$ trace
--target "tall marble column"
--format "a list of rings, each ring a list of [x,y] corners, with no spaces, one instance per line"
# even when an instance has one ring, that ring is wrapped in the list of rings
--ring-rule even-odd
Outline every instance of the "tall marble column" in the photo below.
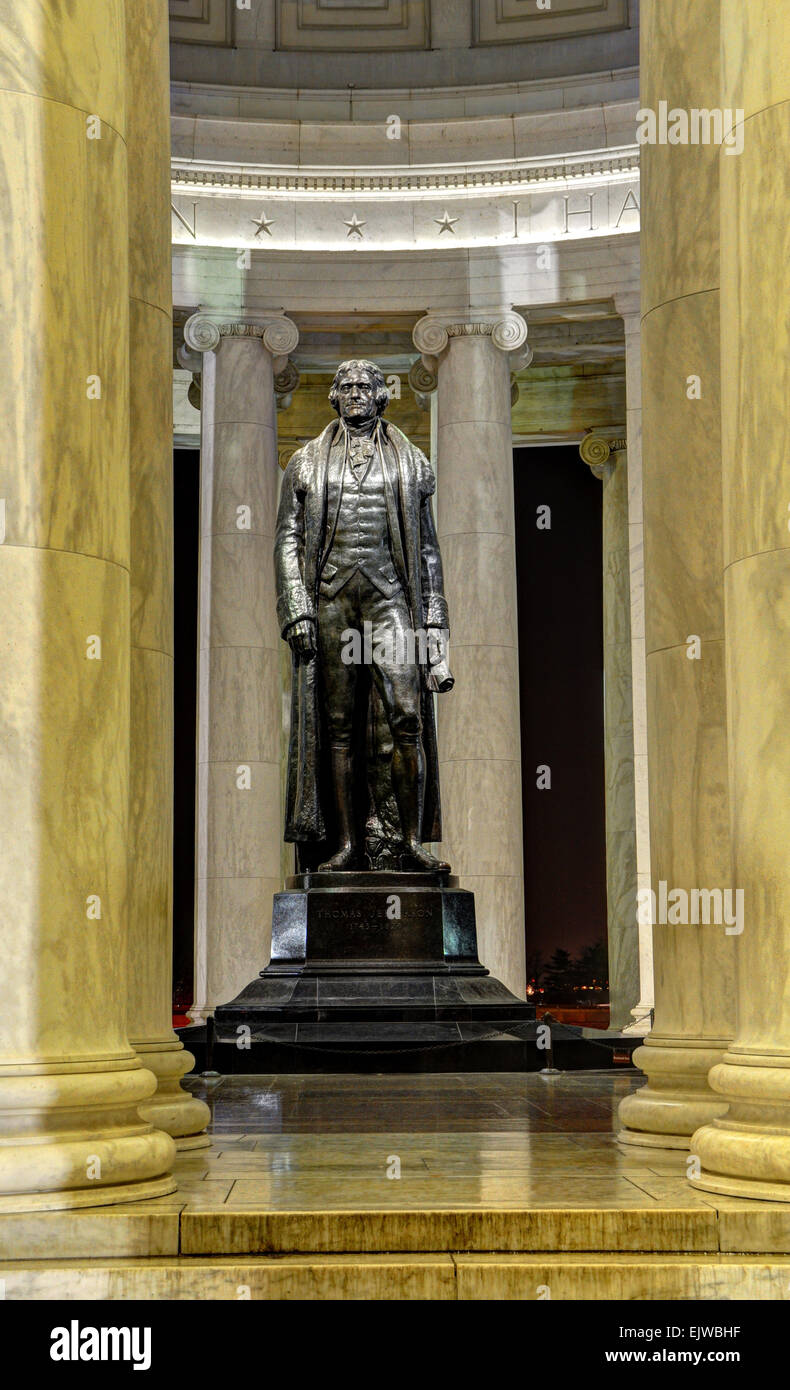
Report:
[[[770,213],[790,160],[790,22],[785,8],[764,0],[721,0],[722,105],[744,111],[742,154],[721,152],[722,426],[727,700],[734,888],[743,892],[743,932],[737,939],[737,1028],[733,1044],[710,1073],[710,1084],[730,1110],[692,1136],[692,1148],[703,1168],[693,1186],[718,1193],[790,1202],[790,738],[787,719],[790,697],[790,341],[787,312],[790,235],[784,207]]]
[[[644,594],[644,529],[643,506],[641,345],[640,296],[638,292],[615,294],[615,307],[623,319],[625,340],[627,466],[628,490],[627,502],[629,566],[633,749],[637,891],[650,889],[649,795],[646,691],[647,687]],[[653,949],[652,926],[643,913],[637,923],[639,958],[639,996],[631,1011],[633,1019],[625,1025],[624,1032],[633,1036],[645,1036],[651,1029],[654,1003]]]
[[[720,890],[730,887],[724,672],[724,623],[721,566],[721,466],[720,461],[718,159],[713,145],[644,145],[642,157],[642,321],[645,586],[651,871],[658,904],[662,881],[668,891]],[[655,1027],[633,1059],[648,1077],[648,1084],[621,1103],[622,1141],[683,1149],[698,1126],[722,1113],[726,1105],[707,1083],[708,1072],[724,1052],[734,1028],[734,940],[723,924],[673,924],[671,910],[654,927]],[[720,100],[718,48],[719,0],[646,0],[641,12],[642,102],[644,107],[717,108]]]
[[[511,356],[526,343],[527,325],[515,312],[488,316],[467,311],[427,315],[415,324],[414,341],[430,369],[439,371],[436,401],[437,522],[450,612],[450,655],[457,686],[437,701],[444,854],[475,895],[481,960],[516,994],[523,997],[526,989],[518,659],[511,413]]]
[[[581,457],[603,484],[602,530],[604,657],[605,812],[606,828],[607,924],[609,971],[610,1030],[620,1032],[632,1019],[633,1008],[640,995],[639,939],[636,907],[637,880],[632,681],[631,616],[629,562],[628,481],[626,442],[593,434],[586,436],[580,447]]]
[[[274,591],[273,544],[281,472],[278,465],[274,378],[299,340],[296,326],[281,313],[246,315],[232,322],[224,315],[199,312],[184,325],[187,347],[202,354],[198,737],[195,1003],[190,1015],[201,1020],[238,994],[269,959],[272,896],[281,886],[282,800],[281,775],[282,696],[280,668],[281,650]]]
[[[195,1062],[172,1030],[173,593],[172,321],[171,316],[169,41],[167,0],[126,0],[127,128],[129,208],[130,455],[131,521],[131,690],[128,987],[128,1030],[131,1043],[157,1079],[157,1091],[140,1114],[173,1136],[179,1149],[201,1147],[210,1143],[203,1131],[211,1115],[206,1104],[183,1091],[179,1081]]]
[[[0,971],[0,1212],[90,1206],[152,1197],[173,1191],[174,1141],[137,1114],[157,1084],[128,1043],[126,1028],[127,838],[129,791],[129,311],[124,4],[119,0],[24,5],[0,0],[0,177],[4,200],[0,303],[6,364],[0,389],[0,489],[6,522],[0,545],[0,705],[4,730],[0,770],[2,967]]]

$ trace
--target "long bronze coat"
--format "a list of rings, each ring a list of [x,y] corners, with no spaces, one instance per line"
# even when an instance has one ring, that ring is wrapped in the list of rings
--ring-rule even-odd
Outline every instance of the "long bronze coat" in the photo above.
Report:
[[[435,489],[435,478],[429,460],[396,427],[382,420],[385,493],[390,544],[394,563],[408,600],[413,628],[448,627],[447,606],[443,591],[442,566],[430,499]],[[316,617],[320,574],[325,555],[326,538],[332,534],[334,518],[327,518],[327,476],[331,447],[341,423],[334,420],[320,435],[292,455],[283,478],[274,549],[278,618],[282,635],[298,619]],[[322,843],[329,833],[323,805],[328,784],[323,759],[324,741],[320,713],[320,672],[318,658],[304,664],[292,658],[291,725],[287,775],[285,841]],[[423,843],[441,841],[441,816],[433,696],[423,681],[423,742],[426,758],[426,788],[422,830]]]

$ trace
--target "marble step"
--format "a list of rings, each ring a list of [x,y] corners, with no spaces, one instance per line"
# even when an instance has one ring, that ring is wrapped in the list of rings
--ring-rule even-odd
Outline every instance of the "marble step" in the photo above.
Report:
[[[719,1200],[715,1206],[693,1196],[653,1201],[642,1193],[644,1205],[636,1205],[634,1199],[605,1196],[596,1204],[591,1196],[575,1205],[563,1200],[562,1189],[572,1186],[571,1179],[555,1177],[557,1196],[534,1205],[519,1205],[513,1199],[471,1207],[451,1204],[375,1205],[368,1203],[323,1205],[275,1208],[240,1196],[234,1204],[227,1201],[228,1182],[213,1178],[200,1183],[200,1197],[181,1195],[114,1207],[7,1215],[0,1218],[0,1277],[23,1262],[155,1258],[183,1255],[202,1259],[300,1255],[352,1255],[456,1253],[544,1258],[592,1253],[601,1257],[632,1254],[790,1256],[790,1206]]]
[[[244,1258],[186,1258],[31,1261],[0,1264],[0,1275],[6,1300],[506,1300],[534,1301],[735,1300],[785,1300],[790,1282],[790,1256],[611,1254],[544,1255],[419,1253],[401,1255],[391,1254],[297,1255]]]

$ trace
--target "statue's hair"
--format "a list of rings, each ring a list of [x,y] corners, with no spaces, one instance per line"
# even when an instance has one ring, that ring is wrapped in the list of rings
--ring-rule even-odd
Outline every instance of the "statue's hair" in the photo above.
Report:
[[[372,384],[375,389],[377,414],[381,415],[389,403],[389,394],[382,371],[373,363],[363,359],[350,359],[341,363],[338,367],[330,389],[328,398],[335,411],[339,413],[339,400],[338,389],[340,381],[351,369],[363,370],[370,376]]]

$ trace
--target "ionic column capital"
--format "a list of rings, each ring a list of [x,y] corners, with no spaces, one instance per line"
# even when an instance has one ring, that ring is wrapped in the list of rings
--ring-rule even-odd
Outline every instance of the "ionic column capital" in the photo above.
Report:
[[[493,345],[511,357],[518,353],[518,367],[526,366],[531,358],[531,351],[525,348],[527,337],[527,323],[521,315],[512,310],[484,312],[461,309],[430,313],[419,319],[413,330],[413,341],[422,355],[424,365],[432,371],[435,360],[446,350],[451,339],[475,336],[490,336]]]
[[[437,389],[438,378],[434,365],[433,367],[422,358],[417,358],[412,364],[408,373],[408,383],[415,396],[422,396],[429,395]]]
[[[223,338],[258,338],[275,359],[286,358],[297,346],[299,339],[299,331],[293,321],[280,311],[248,314],[234,318],[222,311],[201,310],[191,316],[184,325],[184,339],[188,348],[197,353],[217,352]]]
[[[605,470],[612,454],[626,449],[628,443],[624,437],[610,438],[595,432],[591,432],[584,437],[579,446],[580,456],[597,478],[602,479],[606,476]]]
[[[641,313],[641,297],[639,289],[616,292],[613,298],[616,311],[626,322],[633,321],[639,322]]]
[[[274,373],[274,387],[276,399],[277,410],[287,409],[291,404],[294,391],[299,388],[301,378],[297,368],[290,358],[287,358],[282,366]]]

